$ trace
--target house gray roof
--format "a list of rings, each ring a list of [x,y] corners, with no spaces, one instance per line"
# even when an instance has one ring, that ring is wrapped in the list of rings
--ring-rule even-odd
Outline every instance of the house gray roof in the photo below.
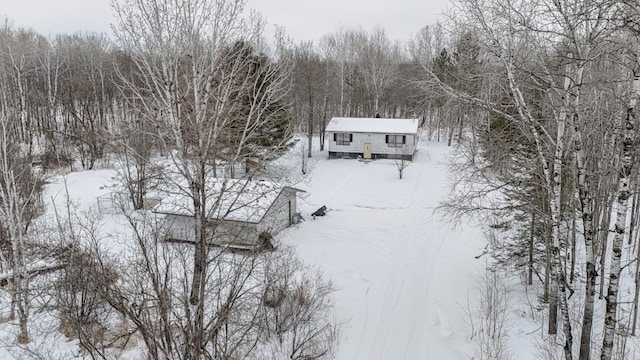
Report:
[[[245,222],[252,223],[259,223],[282,191],[287,191],[303,192],[301,190],[266,181],[251,181],[243,179],[215,179],[207,184],[207,191],[209,195],[207,199],[206,212],[209,219]],[[186,216],[194,216],[192,198],[187,194],[188,188],[180,187],[171,191],[164,191],[162,201],[152,210],[157,213]]]
[[[326,128],[326,132],[348,132],[371,133],[396,134],[413,134],[417,133],[419,123],[419,119],[400,119],[378,118],[361,118],[333,117],[330,121]]]

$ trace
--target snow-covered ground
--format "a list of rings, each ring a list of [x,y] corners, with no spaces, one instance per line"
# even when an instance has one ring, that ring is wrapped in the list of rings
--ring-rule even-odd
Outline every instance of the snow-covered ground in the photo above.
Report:
[[[310,175],[296,186],[308,192],[300,207],[308,220],[283,232],[282,241],[295,245],[300,256],[308,263],[316,265],[332,279],[335,285],[336,313],[337,321],[342,323],[338,359],[346,360],[369,359],[470,359],[474,350],[467,312],[468,299],[473,305],[476,294],[476,280],[484,264],[475,258],[484,246],[482,231],[471,226],[462,226],[453,231],[433,210],[447,194],[447,179],[446,158],[452,149],[441,143],[419,142],[417,159],[405,170],[404,178],[400,181],[394,160],[379,160],[368,162],[353,160],[327,160],[326,153],[317,155]],[[326,216],[312,220],[309,214],[322,205],[330,209]]]
[[[326,152],[315,151],[307,175],[301,176],[299,154],[294,149],[276,168],[281,176],[289,172],[292,186],[306,190],[298,206],[307,220],[280,233],[278,241],[295,246],[299,255],[306,263],[317,266],[335,284],[335,319],[340,325],[338,360],[377,359],[471,359],[475,350],[468,313],[477,301],[477,279],[482,277],[485,262],[474,257],[481,254],[486,242],[481,229],[464,223],[453,230],[451,224],[444,223],[434,208],[446,197],[448,190],[446,160],[454,149],[443,144],[422,141],[414,162],[406,169],[402,181],[398,177],[398,171],[393,160],[362,161],[327,159]],[[99,207],[97,199],[115,190],[115,170],[81,171],[51,178],[45,193],[45,200],[49,205],[49,217],[54,212],[51,203],[55,202],[59,212],[65,210],[66,188],[78,211]],[[34,344],[43,343],[73,357],[78,355],[75,340],[67,343],[63,336],[56,336],[56,340],[34,339]],[[103,225],[110,234],[118,233],[120,218],[102,208]],[[314,220],[308,215],[324,204],[331,210],[325,215]],[[127,247],[118,240],[106,241],[118,252]],[[0,351],[0,356],[10,356]]]
[[[485,230],[462,218],[457,225],[445,223],[435,209],[449,194],[447,162],[456,150],[443,143],[420,141],[414,162],[404,170],[404,179],[399,179],[394,160],[359,161],[355,160],[327,159],[327,151],[315,151],[307,166],[307,175],[301,174],[301,148],[306,140],[299,139],[297,146],[270,168],[274,179],[305,191],[298,205],[306,221],[284,230],[277,237],[278,241],[293,246],[304,261],[318,268],[335,283],[335,321],[340,324],[338,360],[412,359],[442,359],[451,360],[480,358],[477,353],[481,342],[479,311],[488,258],[482,255],[487,242]],[[505,332],[506,350],[516,359],[560,358],[561,348],[545,335],[546,312],[539,302],[541,286],[524,287],[519,274],[500,272],[499,287],[506,290]],[[49,217],[53,216],[52,201],[59,212],[66,212],[66,189],[78,213],[92,209],[102,217],[102,231],[108,235],[102,241],[115,253],[127,250],[126,237],[116,235],[125,227],[123,218],[109,208],[108,196],[116,189],[117,175],[114,169],[75,172],[51,178],[44,195]],[[43,331],[41,336],[35,335],[30,347],[54,351],[58,359],[80,357],[76,341],[69,341],[57,331],[57,320],[37,313],[33,318],[32,332]],[[24,352],[7,351],[15,339],[15,326],[0,319],[0,359],[20,358]],[[312,219],[310,214],[325,204],[329,210],[326,216]],[[597,320],[594,329],[595,342],[601,341],[602,320]],[[630,341],[627,352],[633,359],[637,353],[637,341]],[[579,319],[578,307],[572,307],[572,319]],[[628,285],[623,294],[633,297]],[[98,211],[98,198],[105,200]],[[574,298],[582,296],[581,289]]]

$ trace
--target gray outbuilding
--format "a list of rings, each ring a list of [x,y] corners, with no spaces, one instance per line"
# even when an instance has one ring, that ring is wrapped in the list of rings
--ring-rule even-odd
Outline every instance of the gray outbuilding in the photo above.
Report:
[[[297,208],[297,194],[305,191],[291,187],[280,185],[266,181],[256,181],[229,179],[224,180],[216,179],[207,184],[208,191],[211,196],[207,202],[206,214],[209,240],[212,245],[249,248],[261,245],[261,235],[273,236],[283,229],[295,223],[301,218]],[[195,241],[195,222],[192,201],[189,197],[177,191],[166,192],[163,200],[152,210],[157,214],[163,216],[166,234],[166,239],[170,241],[191,242]]]

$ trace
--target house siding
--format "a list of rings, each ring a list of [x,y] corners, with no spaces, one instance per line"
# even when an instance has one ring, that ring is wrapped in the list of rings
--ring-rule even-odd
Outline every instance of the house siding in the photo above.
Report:
[[[165,238],[169,240],[187,240],[194,241],[195,239],[194,218],[180,215],[166,214],[164,217],[164,223],[166,227],[166,231]]]
[[[230,221],[212,221],[211,224],[214,228],[214,234],[213,232],[212,243],[220,245],[232,244],[234,243],[238,244],[257,245],[259,232],[257,229],[257,224],[244,222]]]
[[[328,132],[328,137],[329,144],[328,149],[330,158],[351,157],[362,157],[364,153],[364,143],[371,143],[372,158],[392,158],[403,157],[412,160],[415,150],[417,142],[417,138],[416,134],[393,134],[406,136],[405,143],[406,149],[389,147],[386,141],[386,134],[378,133],[359,133],[353,132],[353,141],[348,145],[338,145],[334,139],[334,132]]]
[[[289,217],[297,212],[296,191],[288,188],[285,188],[274,201],[272,205],[258,225],[258,232],[260,233],[266,231],[274,235],[291,224],[292,219]],[[289,204],[291,201],[291,215],[289,209]]]
[[[218,220],[210,220],[209,225],[211,228],[211,243],[217,245],[235,244],[258,245],[258,238],[261,232],[267,231],[272,235],[274,235],[291,224],[291,216],[297,212],[297,191],[290,188],[284,188],[275,199],[259,223],[253,223],[240,221]],[[195,241],[195,220],[192,216],[165,214],[166,234],[166,239],[172,241]],[[289,211],[289,204],[291,204],[291,215]]]

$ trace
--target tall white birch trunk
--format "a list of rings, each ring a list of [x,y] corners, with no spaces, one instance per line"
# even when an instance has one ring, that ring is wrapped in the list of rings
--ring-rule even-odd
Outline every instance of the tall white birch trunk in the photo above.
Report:
[[[16,140],[9,128],[8,120],[4,117],[0,117],[0,170],[0,179],[0,222],[7,229],[12,252],[8,255],[2,254],[1,259],[4,265],[8,265],[8,269],[12,274],[12,282],[11,286],[12,300],[17,306],[18,312],[19,333],[17,341],[22,344],[29,342],[28,323],[30,301],[29,294],[29,278],[26,267],[25,252],[25,235],[26,228],[25,217],[33,204],[31,199],[38,195],[32,190],[26,195],[21,193],[19,181],[22,181],[16,174],[22,173],[25,169],[15,168],[16,163],[15,156],[17,156],[16,151],[19,151]],[[18,166],[30,166],[30,164],[18,164]]]
[[[578,174],[578,195],[582,221],[586,260],[585,267],[586,273],[585,298],[580,343],[579,360],[589,360],[591,351],[591,339],[593,320],[596,281],[598,274],[596,270],[596,258],[594,248],[594,236],[595,236],[593,223],[594,213],[593,201],[586,185],[586,170],[584,162],[584,147],[582,142],[581,133],[575,129],[574,133],[576,137],[575,144],[576,158]]]
[[[562,285],[563,321],[565,333],[565,355],[569,360],[571,356],[572,341],[570,320],[566,303],[564,277],[560,273],[561,269],[560,252],[560,211],[562,164],[562,157],[564,153],[564,130],[566,123],[567,99],[563,99],[563,108],[558,117],[558,128],[556,138],[556,149],[554,155],[553,169],[550,169],[545,158],[542,140],[536,121],[528,109],[527,104],[517,84],[508,55],[502,55],[501,59],[504,65],[515,105],[520,117],[531,132],[536,148],[537,156],[543,171],[550,207],[550,215],[552,223],[551,243],[552,247],[551,256],[551,268],[552,282],[550,294],[549,334],[557,334],[558,285]],[[569,79],[565,79],[565,87],[569,86]]]
[[[560,214],[561,204],[563,160],[565,143],[565,130],[567,114],[568,100],[568,88],[570,84],[570,80],[568,74],[569,66],[565,69],[564,86],[561,109],[556,118],[557,122],[556,144],[553,161],[552,179],[549,197],[551,206],[552,236],[552,247],[551,252],[552,256],[551,277],[549,305],[549,315],[548,334],[557,334],[558,291],[560,287],[564,287],[564,283],[561,283],[561,277],[560,230]]]
[[[621,270],[621,260],[623,240],[626,233],[626,224],[628,205],[628,200],[631,195],[633,177],[631,175],[633,168],[634,144],[635,140],[636,104],[640,91],[640,75],[636,72],[633,81],[633,90],[627,111],[622,136],[622,156],[618,178],[616,222],[611,257],[611,268],[609,278],[609,284],[606,297],[606,304],[603,343],[602,347],[601,360],[611,360],[613,345],[617,323],[617,312],[619,285]]]
[[[565,360],[572,360],[573,335],[568,307],[566,279],[566,274],[562,262],[562,256],[560,252],[560,231],[561,227],[560,220],[561,205],[562,183],[563,161],[565,149],[565,130],[569,105],[569,91],[571,84],[571,79],[569,75],[571,70],[570,64],[565,69],[561,108],[557,118],[556,149],[554,155],[553,182],[553,200],[551,210],[553,228],[552,233],[553,242],[552,247],[552,283],[550,301],[549,334],[554,334],[558,331],[552,333],[552,319],[552,307],[554,307],[555,315],[557,318],[557,306],[559,305],[561,313],[563,327]]]
[[[591,339],[593,320],[595,291],[597,274],[596,267],[596,259],[594,249],[594,229],[593,222],[594,212],[593,201],[588,189],[586,181],[586,171],[584,147],[581,130],[577,122],[579,114],[575,113],[573,118],[568,118],[571,120],[573,128],[573,139],[576,164],[578,175],[578,190],[579,208],[583,226],[582,231],[585,247],[586,262],[585,267],[586,274],[585,297],[579,351],[578,356],[579,360],[589,360],[591,357]],[[574,111],[578,110],[580,103],[580,86],[583,78],[584,66],[579,64],[575,74],[575,81],[577,85],[576,94],[574,101]]]

